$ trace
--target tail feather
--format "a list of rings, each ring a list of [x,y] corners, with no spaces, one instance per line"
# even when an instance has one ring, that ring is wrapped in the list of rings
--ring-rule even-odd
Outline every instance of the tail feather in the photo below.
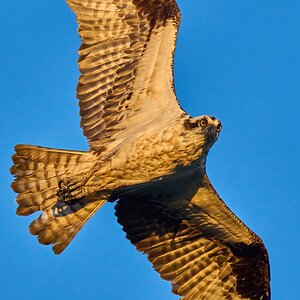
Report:
[[[67,205],[63,209],[56,207],[58,199],[57,194],[59,190],[59,183],[62,178],[88,170],[94,164],[93,160],[88,152],[68,151],[40,147],[27,145],[18,145],[14,148],[16,152],[13,156],[13,160],[14,164],[11,169],[11,173],[14,175],[15,179],[11,186],[16,193],[18,193],[17,200],[18,205],[17,212],[18,215],[29,215],[40,210],[42,211],[41,215],[30,224],[30,232],[38,237],[39,241],[43,244],[54,244],[53,249],[56,254],[61,253],[70,242],[85,223],[106,201],[93,199],[83,198],[71,204]]]
[[[53,211],[49,208],[42,213],[37,219],[32,222],[29,228],[31,233],[34,235],[38,235],[39,242],[46,245],[53,244],[53,250],[56,254],[60,254],[68,245],[74,237],[87,221],[106,201],[104,200],[94,202],[90,203],[84,206],[80,206],[83,204],[77,204],[77,206],[80,205],[75,213],[66,214],[62,216],[54,216]]]
[[[66,176],[71,175],[74,171],[79,172],[89,168],[91,164],[90,160],[87,159],[88,155],[88,152],[68,151],[48,148],[26,145],[18,145],[14,148],[16,152],[13,156],[13,160],[14,164],[11,169],[11,173],[15,176],[15,180],[11,185],[14,191],[20,195],[17,198],[17,203],[20,205],[16,212],[21,215],[25,214],[26,215],[39,210],[44,210],[56,202],[56,194],[58,191],[58,185],[61,179]]]

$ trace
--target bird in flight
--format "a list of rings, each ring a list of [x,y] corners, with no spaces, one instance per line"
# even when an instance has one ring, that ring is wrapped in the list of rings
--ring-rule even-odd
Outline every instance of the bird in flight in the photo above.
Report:
[[[233,214],[216,192],[206,175],[206,157],[211,147],[216,141],[222,128],[221,122],[214,117],[207,115],[191,118],[179,105],[175,94],[173,78],[173,57],[181,16],[176,0],[66,0],[76,15],[82,42],[79,51],[79,68],[81,73],[77,89],[80,109],[81,125],[90,145],[89,151],[70,151],[27,145],[16,145],[11,172],[15,178],[12,187],[17,194],[17,215],[28,215],[40,211],[41,215],[30,224],[30,232],[38,237],[39,242],[46,245],[53,244],[54,253],[60,254],[92,215],[107,202],[116,202],[115,213],[127,237],[138,250],[147,255],[154,268],[162,278],[171,282],[173,292],[186,300],[211,299],[270,299],[270,271],[267,251],[261,239]]]

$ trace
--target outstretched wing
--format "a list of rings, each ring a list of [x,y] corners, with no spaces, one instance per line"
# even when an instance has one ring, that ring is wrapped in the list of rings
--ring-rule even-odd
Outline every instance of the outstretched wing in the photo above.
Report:
[[[81,119],[84,135],[86,135],[92,148],[97,150],[115,139],[117,133],[120,140],[135,133],[141,128],[145,129],[149,124],[153,125],[160,122],[169,122],[183,113],[178,103],[174,92],[173,75],[173,57],[180,19],[180,12],[175,0],[67,0],[68,4],[75,13],[79,26],[79,33],[82,40],[82,44],[79,50],[79,66],[81,74],[77,90],[79,101]]]
[[[136,247],[140,251],[147,254],[154,267],[160,274],[162,278],[171,281],[174,293],[179,295],[186,300],[215,299],[240,299],[265,300],[270,299],[269,280],[270,282],[268,255],[262,241],[235,216],[218,196],[205,175],[199,188],[195,183],[188,185],[188,181],[176,182],[169,186],[163,185],[154,188],[142,194],[129,195],[122,197],[116,207],[116,215],[128,238]],[[190,189],[187,194],[184,189]]]

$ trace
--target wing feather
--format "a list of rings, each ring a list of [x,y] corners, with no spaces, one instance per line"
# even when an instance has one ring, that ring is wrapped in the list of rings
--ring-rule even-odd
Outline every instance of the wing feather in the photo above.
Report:
[[[173,292],[187,300],[214,299],[238,299],[265,300],[270,299],[268,254],[261,240],[228,209],[213,188],[205,174],[202,179],[201,185],[193,192],[194,184],[193,179],[174,182],[169,185],[165,182],[141,193],[122,195],[116,207],[116,214],[118,218],[118,222],[122,225],[127,237],[136,247],[140,251],[148,255],[148,259],[152,262],[154,269],[160,274],[163,279],[171,281]],[[190,190],[189,194],[182,192],[186,187]],[[173,194],[169,191],[173,189]]]
[[[67,0],[68,4],[75,13],[79,26],[79,32],[82,42],[79,52],[80,57],[78,62],[81,74],[77,89],[77,96],[79,100],[81,124],[92,148],[99,149],[116,139],[116,133],[125,137],[132,134],[131,128],[138,128],[142,125],[145,130],[147,124],[161,122],[168,122],[181,116],[183,112],[178,104],[174,91],[173,76],[173,58],[178,29],[180,21],[180,12],[175,0],[155,0],[150,1],[134,0]],[[162,120],[161,116],[161,110],[166,112]]]

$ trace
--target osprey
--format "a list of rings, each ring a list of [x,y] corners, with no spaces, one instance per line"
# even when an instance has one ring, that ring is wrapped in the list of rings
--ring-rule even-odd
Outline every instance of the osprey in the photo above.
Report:
[[[40,216],[30,224],[30,230],[42,244],[53,244],[53,250],[57,255],[63,251],[90,217],[106,202],[116,202],[116,216],[128,238],[138,250],[146,254],[161,277],[172,282],[173,292],[186,300],[211,299],[270,299],[268,254],[261,239],[233,214],[220,198],[207,177],[205,168],[208,151],[217,139],[221,130],[221,122],[212,116],[190,117],[179,105],[174,91],[173,76],[173,58],[180,18],[180,12],[175,0],[66,0],[76,15],[82,44],[79,50],[79,66],[81,74],[77,88],[83,132],[89,142],[90,150],[85,152],[53,149],[27,145],[16,145],[11,172],[15,177],[12,187],[17,194],[17,214],[26,216],[41,210]]]

